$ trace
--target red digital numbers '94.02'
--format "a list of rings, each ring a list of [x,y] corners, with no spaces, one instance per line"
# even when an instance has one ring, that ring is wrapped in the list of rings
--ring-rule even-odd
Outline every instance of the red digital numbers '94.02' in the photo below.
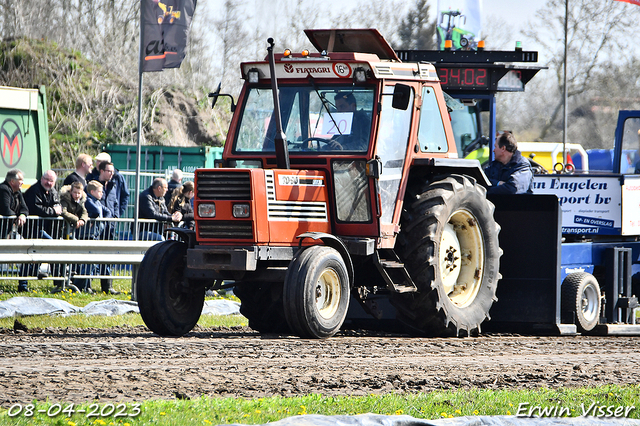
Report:
[[[437,72],[443,87],[458,87],[463,88],[484,87],[488,87],[488,73],[486,68],[438,68]]]

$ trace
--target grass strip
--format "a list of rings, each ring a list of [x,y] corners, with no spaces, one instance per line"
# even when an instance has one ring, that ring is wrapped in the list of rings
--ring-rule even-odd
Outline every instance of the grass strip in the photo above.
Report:
[[[316,394],[291,398],[277,397],[253,399],[203,397],[191,400],[156,400],[137,403],[100,403],[76,405],[68,403],[34,402],[0,409],[0,425],[28,425],[32,424],[73,426],[88,425],[210,425],[240,423],[245,424],[262,424],[297,415],[355,415],[367,413],[386,415],[408,415],[416,418],[429,419],[451,418],[465,416],[484,416],[530,414],[540,417],[579,417],[586,414],[598,417],[616,417],[616,409],[619,417],[640,418],[640,409],[636,408],[640,399],[640,386],[624,386],[611,385],[593,388],[573,388],[522,390],[446,390],[427,393],[329,397]]]

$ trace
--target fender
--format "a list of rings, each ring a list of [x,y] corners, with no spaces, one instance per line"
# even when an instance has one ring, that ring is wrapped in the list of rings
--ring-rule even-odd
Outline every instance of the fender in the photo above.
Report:
[[[296,236],[299,240],[298,249],[302,250],[302,243],[305,238],[310,238],[317,241],[319,239],[326,245],[337,250],[342,257],[346,265],[350,283],[353,284],[354,278],[354,269],[352,261],[348,251],[342,240],[335,236],[330,234],[318,232],[307,232]]]
[[[165,233],[173,232],[173,233],[177,234],[181,241],[187,244],[188,248],[189,249],[193,248],[197,245],[196,240],[196,235],[195,231],[189,229],[177,227],[173,227],[165,230]]]

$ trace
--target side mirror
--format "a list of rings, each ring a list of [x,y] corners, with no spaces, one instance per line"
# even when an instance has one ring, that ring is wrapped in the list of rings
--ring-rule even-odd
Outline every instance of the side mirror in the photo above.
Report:
[[[395,109],[403,110],[407,110],[411,96],[412,87],[402,84],[396,84],[394,88],[392,106]]]
[[[216,90],[208,95],[211,99],[212,97],[212,104],[211,108],[213,109],[214,108],[220,93],[221,89],[221,84],[220,82]]]
[[[221,88],[221,84],[220,82],[216,90],[208,95],[208,97],[212,98],[212,104],[211,108],[213,109],[214,108],[217,101],[220,96],[225,96],[230,98],[231,100],[231,105],[230,109],[232,113],[235,111],[235,107],[236,107],[234,99],[231,95],[227,94],[220,94]]]

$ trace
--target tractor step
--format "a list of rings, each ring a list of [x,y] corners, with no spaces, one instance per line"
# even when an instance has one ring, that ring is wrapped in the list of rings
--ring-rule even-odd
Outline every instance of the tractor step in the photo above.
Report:
[[[374,263],[385,281],[387,288],[391,291],[398,293],[404,293],[417,292],[417,288],[403,264],[393,250],[389,249],[376,251],[373,257]],[[382,254],[385,258],[380,258]]]

